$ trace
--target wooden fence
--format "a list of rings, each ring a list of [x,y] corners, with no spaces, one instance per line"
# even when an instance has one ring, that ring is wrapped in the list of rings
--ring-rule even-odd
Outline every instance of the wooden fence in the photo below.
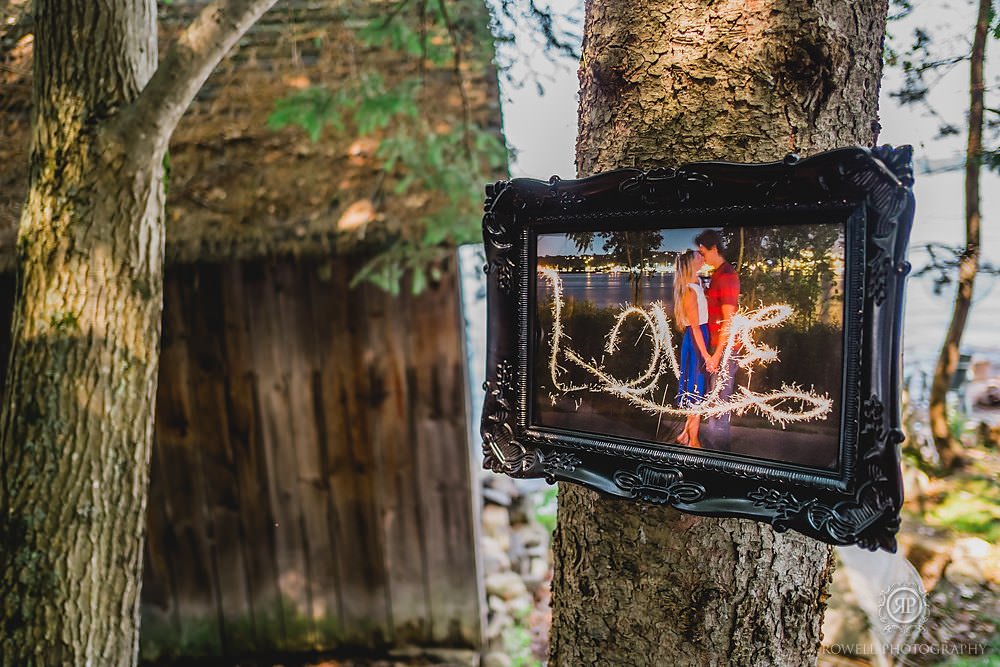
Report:
[[[141,644],[143,657],[238,655],[346,647],[388,648],[404,646],[479,648],[483,610],[476,547],[478,513],[467,438],[464,357],[455,273],[421,295],[393,298],[372,287],[346,288],[357,262],[328,260],[173,265],[167,273],[156,425],[147,520]],[[8,300],[12,283],[5,277],[3,300]]]

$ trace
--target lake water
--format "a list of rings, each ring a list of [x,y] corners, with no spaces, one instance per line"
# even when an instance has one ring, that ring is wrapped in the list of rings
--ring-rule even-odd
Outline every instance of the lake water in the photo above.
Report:
[[[559,273],[562,282],[564,298],[590,302],[600,308],[620,306],[632,300],[632,287],[627,274],[585,273]],[[673,274],[655,274],[642,279],[641,299],[646,303],[661,301],[669,308],[673,301]],[[541,303],[551,298],[552,289],[547,279],[538,282],[538,298]]]

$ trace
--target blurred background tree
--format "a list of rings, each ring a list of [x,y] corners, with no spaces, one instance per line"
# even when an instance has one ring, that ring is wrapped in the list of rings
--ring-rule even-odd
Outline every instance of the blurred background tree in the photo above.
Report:
[[[903,104],[924,106],[940,120],[939,133],[944,136],[961,134],[962,130],[953,120],[942,117],[928,101],[928,94],[942,72],[966,62],[969,66],[967,137],[964,158],[964,196],[965,244],[956,248],[939,247],[930,249],[931,263],[915,272],[916,277],[934,271],[938,276],[938,287],[950,282],[957,269],[957,282],[950,321],[935,367],[931,384],[928,415],[931,433],[941,468],[947,472],[962,463],[962,446],[950,425],[947,396],[959,367],[961,344],[972,305],[976,279],[981,270],[981,226],[982,222],[980,185],[982,168],[1000,168],[1000,148],[984,149],[984,128],[990,129],[995,141],[1000,125],[1000,110],[985,105],[986,88],[984,73],[988,38],[1000,38],[1000,24],[991,0],[978,0],[972,40],[967,50],[940,54],[933,34],[925,28],[916,28],[907,47],[897,52],[890,47],[887,51],[887,64],[903,69],[904,85],[892,95]],[[912,3],[906,0],[896,3],[899,19],[913,11]]]

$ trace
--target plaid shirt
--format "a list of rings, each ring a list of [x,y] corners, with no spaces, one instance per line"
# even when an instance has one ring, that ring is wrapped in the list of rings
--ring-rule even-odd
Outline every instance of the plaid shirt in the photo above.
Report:
[[[718,344],[723,317],[722,306],[729,305],[738,308],[740,285],[738,274],[728,262],[724,262],[713,271],[706,295],[708,310],[708,319],[710,342],[710,346],[713,350]]]

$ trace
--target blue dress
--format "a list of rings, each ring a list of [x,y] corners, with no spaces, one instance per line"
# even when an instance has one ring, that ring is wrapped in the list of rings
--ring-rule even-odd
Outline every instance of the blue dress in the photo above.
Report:
[[[695,341],[692,326],[686,326],[681,346],[679,387],[677,397],[677,405],[682,408],[689,408],[701,402],[704,398],[707,388],[707,371],[702,357]],[[708,333],[708,315],[707,300],[700,282],[693,282],[688,284],[688,288],[693,292],[696,298],[698,314],[698,325],[702,334],[703,342],[707,345],[709,340]]]
[[[677,397],[677,405],[682,408],[691,407],[701,402],[704,398],[707,386],[707,372],[702,358],[694,339],[692,327],[688,326],[685,331],[681,346],[679,387]],[[708,341],[708,323],[699,325],[704,341]]]

